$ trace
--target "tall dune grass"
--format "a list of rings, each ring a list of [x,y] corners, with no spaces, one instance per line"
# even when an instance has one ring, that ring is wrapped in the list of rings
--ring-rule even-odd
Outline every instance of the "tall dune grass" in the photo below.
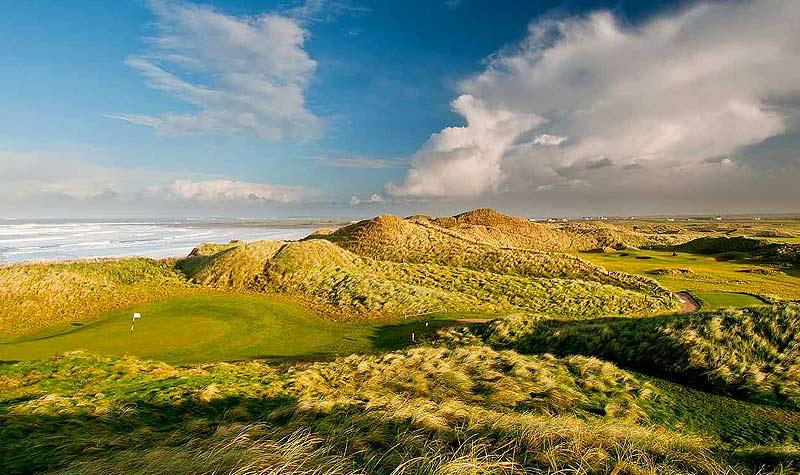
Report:
[[[638,314],[660,312],[673,308],[675,302],[668,293],[627,290],[618,286],[577,279],[537,278],[511,273],[481,271],[459,266],[382,261],[358,255],[329,242],[315,239],[301,242],[276,243],[260,242],[236,245],[209,256],[192,256],[178,263],[178,267],[194,282],[217,287],[272,292],[308,297],[352,316],[400,316],[433,310],[502,312],[518,309],[554,314],[565,314],[582,317],[606,314]],[[503,262],[493,264],[500,270]]]
[[[800,304],[782,304],[778,305],[701,312],[693,315],[612,320],[604,319],[587,322],[560,322],[519,314],[494,322],[486,337],[496,347],[511,348],[530,353],[585,354],[607,359],[641,371],[669,377],[679,382],[764,403],[783,405],[800,409]]]
[[[450,349],[424,347],[385,355],[348,357],[329,362],[275,367],[256,362],[233,364],[222,363],[181,368],[129,358],[117,359],[74,353],[50,361],[23,363],[0,368],[0,461],[10,472],[163,474],[174,473],[462,474],[595,473],[734,473],[734,469],[714,449],[714,437],[655,426],[650,419],[652,407],[667,408],[672,396],[640,377],[595,359],[582,357],[523,356],[509,351],[498,352],[482,346]]]

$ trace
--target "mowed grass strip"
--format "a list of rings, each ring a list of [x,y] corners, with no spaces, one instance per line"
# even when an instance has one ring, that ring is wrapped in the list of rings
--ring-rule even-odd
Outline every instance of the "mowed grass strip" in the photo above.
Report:
[[[792,272],[785,272],[769,266],[738,262],[734,260],[728,261],[717,260],[716,257],[679,252],[677,256],[673,256],[671,251],[659,251],[631,250],[631,251],[600,253],[580,253],[582,258],[613,271],[625,272],[649,276],[672,291],[689,290],[695,292],[720,292],[736,294],[746,293],[764,296],[773,295],[783,299],[791,300],[800,299],[800,278]],[[744,306],[756,304],[753,300],[736,297],[735,306]],[[670,270],[674,272],[664,272]]]
[[[701,305],[703,309],[715,309],[729,307],[747,307],[757,305],[764,305],[764,301],[752,295],[740,293],[726,292],[713,292],[691,291],[692,296],[696,298]]]
[[[287,359],[310,358],[402,348],[417,339],[433,336],[438,328],[455,324],[456,319],[475,316],[472,312],[423,315],[394,322],[337,322],[319,317],[303,307],[268,296],[244,294],[240,295],[205,295],[185,296],[136,305],[124,311],[115,311],[86,324],[61,327],[6,343],[0,343],[0,361],[15,361],[43,359],[65,352],[80,350],[111,356],[134,356],[177,364],[256,359]],[[130,331],[133,312],[141,313],[142,318],[136,320],[132,335]]]

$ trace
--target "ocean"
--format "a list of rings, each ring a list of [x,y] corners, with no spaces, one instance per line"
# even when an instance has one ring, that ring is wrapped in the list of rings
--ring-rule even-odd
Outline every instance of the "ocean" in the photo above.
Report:
[[[157,258],[186,256],[194,247],[203,242],[226,243],[234,239],[246,241],[261,240],[293,240],[300,239],[325,226],[264,223],[247,223],[189,220],[165,221],[38,221],[6,220],[0,219],[0,264],[33,261],[57,261],[94,258],[135,256]]]

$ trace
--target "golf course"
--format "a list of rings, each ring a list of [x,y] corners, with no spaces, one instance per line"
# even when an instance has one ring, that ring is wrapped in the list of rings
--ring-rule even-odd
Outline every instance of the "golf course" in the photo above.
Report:
[[[393,323],[337,322],[322,318],[299,305],[262,295],[194,295],[141,304],[127,310],[108,313],[86,323],[72,323],[9,342],[0,343],[0,360],[27,360],[48,358],[60,353],[81,350],[104,355],[123,356],[128,355],[180,364],[257,359],[274,360],[320,358],[398,348],[411,343],[411,333],[420,338],[444,326],[454,324],[453,320],[464,315],[431,314],[419,319]],[[133,312],[139,313],[142,317],[132,322]]]
[[[0,267],[0,466],[12,473],[172,473],[323,474],[328,475],[610,473],[751,474],[790,473],[800,465],[800,285],[797,243],[752,237],[757,234],[800,235],[797,221],[746,223],[584,222],[537,223],[485,208],[447,217],[385,215],[312,234],[302,240],[200,243],[186,256],[173,259],[129,258],[20,263]]]
[[[649,277],[673,291],[687,290],[700,301],[704,308],[718,308],[728,306],[740,307],[764,304],[764,299],[753,295],[777,297],[791,300],[800,295],[800,279],[789,277],[790,269],[776,269],[744,258],[734,259],[722,259],[717,256],[664,250],[644,250],[639,249],[619,252],[601,253],[581,252],[580,257],[610,270],[631,273]]]

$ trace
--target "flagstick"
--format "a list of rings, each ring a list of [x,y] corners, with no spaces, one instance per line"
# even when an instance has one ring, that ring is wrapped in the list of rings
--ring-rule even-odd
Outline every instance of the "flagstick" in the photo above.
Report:
[[[136,319],[140,319],[142,314],[138,313],[134,313],[132,317],[131,325],[129,333],[129,341],[132,341],[132,336],[134,331]]]

